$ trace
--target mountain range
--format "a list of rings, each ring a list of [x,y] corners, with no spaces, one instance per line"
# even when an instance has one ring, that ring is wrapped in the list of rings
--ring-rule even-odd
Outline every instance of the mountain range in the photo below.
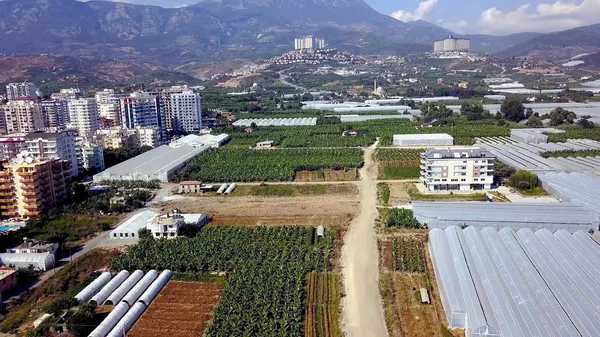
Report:
[[[450,31],[425,21],[402,22],[374,10],[362,0],[203,0],[194,5],[178,8],[168,8],[104,1],[46,0],[0,0],[0,54],[8,55],[49,53],[80,57],[91,57],[119,61],[132,61],[154,62],[166,67],[173,67],[191,61],[219,60],[237,58],[264,59],[292,50],[294,38],[311,34],[325,38],[329,46],[358,54],[405,54],[432,50],[432,41],[451,35]],[[505,36],[471,35],[473,51],[499,53],[510,56],[531,52],[530,41],[539,41],[536,47],[542,47],[547,41],[543,34],[524,33]]]

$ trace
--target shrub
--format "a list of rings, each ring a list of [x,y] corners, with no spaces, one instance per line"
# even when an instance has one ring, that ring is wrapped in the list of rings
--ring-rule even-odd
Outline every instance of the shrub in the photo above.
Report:
[[[515,173],[510,177],[508,179],[508,185],[512,187],[516,188],[520,190],[531,190],[536,188],[540,186],[540,181],[538,177],[534,174],[528,171],[520,170]]]

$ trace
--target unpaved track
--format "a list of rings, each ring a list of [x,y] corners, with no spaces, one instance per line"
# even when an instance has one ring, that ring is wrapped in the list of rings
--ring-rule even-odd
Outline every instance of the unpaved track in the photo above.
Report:
[[[379,291],[379,264],[376,234],[374,226],[377,217],[376,198],[377,165],[371,158],[377,144],[376,143],[365,151],[365,164],[361,171],[362,180],[358,184],[359,191],[361,198],[361,206],[359,215],[353,220],[346,236],[342,254],[342,260],[345,292],[345,296],[343,300],[344,324],[347,337],[383,337],[388,336],[384,315],[382,302]]]

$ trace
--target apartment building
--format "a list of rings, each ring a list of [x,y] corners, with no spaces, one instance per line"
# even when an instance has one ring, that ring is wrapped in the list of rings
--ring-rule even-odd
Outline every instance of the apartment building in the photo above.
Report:
[[[44,118],[44,126],[48,128],[64,128],[69,121],[68,110],[68,105],[67,100],[61,99],[54,99],[52,100],[47,100],[41,102],[42,113]]]
[[[178,236],[180,228],[185,225],[190,225],[200,227],[208,224],[209,220],[208,216],[204,214],[183,214],[174,212],[172,213],[161,214],[147,221],[146,228],[151,231],[154,238],[174,238]]]
[[[105,149],[136,148],[141,146],[139,136],[136,131],[127,129],[116,128],[114,129],[106,129],[98,130],[95,136],[96,141],[100,144],[102,144]]]
[[[28,151],[29,155],[36,159],[58,158],[69,162],[71,166],[70,178],[76,178],[79,174],[79,167],[77,157],[77,147],[76,142],[77,132],[73,130],[68,130],[64,131],[51,133],[52,132],[36,132],[27,134],[25,137],[26,150]]]
[[[42,129],[44,126],[44,121],[41,106],[35,99],[27,98],[18,98],[18,99],[11,101],[4,105],[0,106],[0,131],[4,134],[24,133],[33,132]]]
[[[98,107],[95,98],[81,98],[77,99],[70,99],[68,102],[69,122],[68,127],[78,130],[80,135],[93,135],[99,128],[99,116]]]
[[[26,149],[25,138],[25,134],[14,134],[12,135],[0,136],[0,160],[8,160],[16,157],[20,153]]]
[[[7,98],[9,101],[14,100],[21,98],[37,98],[37,92],[36,94],[37,88],[33,83],[29,82],[25,82],[21,83],[10,83],[6,86],[7,94]]]
[[[98,107],[99,114],[105,125],[110,127],[119,126],[122,124],[121,117],[121,112],[120,95],[117,95],[113,89],[105,89],[96,93],[95,97]]]
[[[129,97],[125,97],[120,100],[122,117],[121,118],[123,127],[130,129],[133,129],[137,127],[162,127],[162,121],[160,115],[161,111],[160,106],[160,100],[158,97],[146,92],[134,92]]]
[[[476,148],[464,148],[462,149],[431,149],[422,154],[421,159],[421,181],[429,191],[460,190],[460,191],[479,190],[490,190],[493,183],[494,167],[495,158],[489,151]]]
[[[165,144],[164,138],[162,134],[162,131],[157,128],[146,127],[146,128],[139,127],[135,130],[138,137],[140,146],[148,146],[154,148]]]
[[[103,147],[99,144],[92,138],[82,137],[76,137],[77,151],[77,160],[80,174],[86,170],[92,172],[102,172],[105,168]]]
[[[66,89],[61,89],[59,93],[53,93],[51,96],[52,99],[61,99],[68,100],[84,98],[85,97],[85,93],[86,92],[81,89],[77,88],[70,88]]]
[[[182,92],[170,95],[170,110],[171,117],[170,122],[173,130],[186,132],[188,133],[197,132],[202,128],[201,109],[201,95],[190,90],[186,90]]]
[[[70,186],[69,174],[71,170],[69,162],[58,159],[37,160],[31,157],[19,157],[3,168],[0,172],[0,210],[3,216],[11,218],[25,218],[38,217],[42,212],[59,204],[66,200]]]

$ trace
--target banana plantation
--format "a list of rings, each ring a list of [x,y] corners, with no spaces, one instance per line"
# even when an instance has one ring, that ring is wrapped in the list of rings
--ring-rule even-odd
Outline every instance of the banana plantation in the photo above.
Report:
[[[242,182],[265,181],[292,181],[297,171],[312,171],[328,169],[360,168],[363,164],[362,150],[357,148],[317,149],[295,149],[257,150],[238,148],[226,149],[212,150],[193,160],[178,173],[174,180],[200,180],[210,182]]]
[[[214,312],[213,321],[205,334],[209,337],[242,336],[303,336],[306,307],[306,285],[307,275],[311,272],[321,272],[329,270],[334,247],[333,234],[321,239],[317,237],[314,228],[284,227],[277,228],[207,227],[194,238],[178,238],[171,240],[144,240],[113,261],[111,267],[117,270],[125,269],[130,270],[168,269],[180,273],[230,272],[222,297]]]

